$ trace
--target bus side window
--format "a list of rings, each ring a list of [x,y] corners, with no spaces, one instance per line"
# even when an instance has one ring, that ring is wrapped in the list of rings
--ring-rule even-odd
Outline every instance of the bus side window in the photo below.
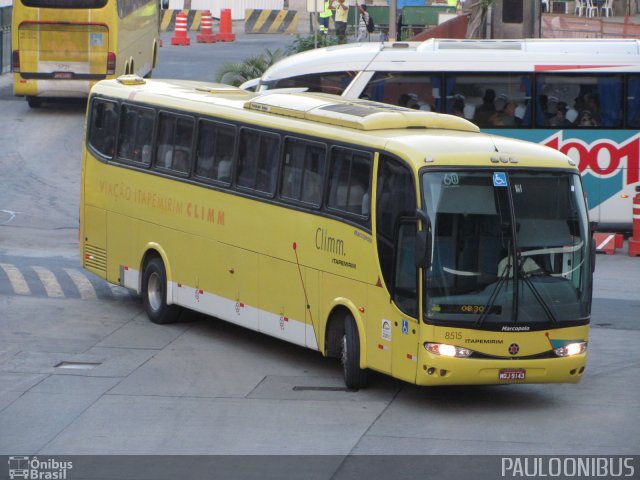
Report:
[[[236,136],[235,129],[229,126],[221,126],[217,129],[216,144],[214,155],[214,163],[217,167],[217,179],[223,182],[230,183],[231,179],[232,163],[233,162]]]
[[[426,111],[440,111],[441,106],[440,95],[440,75],[422,72],[376,72],[368,83],[360,97],[368,99]],[[411,99],[411,105],[402,104],[399,99]]]
[[[300,190],[302,185],[302,174],[305,151],[305,143],[293,139],[286,139],[282,172],[281,195],[282,197],[299,201],[301,194]]]
[[[447,75],[445,80],[446,90],[446,113],[463,117],[475,123],[482,128],[527,128],[531,126],[531,111],[530,107],[533,81],[531,75],[522,73],[490,74],[483,75],[473,74],[452,74]]]
[[[326,150],[324,146],[313,144],[303,141],[290,138],[286,140],[284,154],[284,162],[282,172],[281,196],[287,199],[304,202],[316,206],[320,206],[322,195],[322,187],[324,178]]]
[[[631,128],[640,128],[640,75],[630,75],[628,81],[627,111],[627,126]]]
[[[269,89],[282,88],[306,88],[310,92],[317,92],[328,93],[336,95],[341,95],[355,77],[357,72],[351,71],[342,71],[338,72],[328,72],[310,74],[280,79],[269,85]]]
[[[624,84],[622,75],[586,73],[582,75],[567,75],[551,74],[537,76],[537,86],[538,96],[536,106],[536,127],[553,126],[572,126],[578,128],[602,127],[609,128],[621,127],[623,123],[623,96]]]
[[[381,155],[377,175],[376,210],[376,235],[380,267],[385,283],[389,288],[392,284],[393,278],[394,242],[399,218],[404,216],[409,217],[414,216],[417,204],[413,178],[409,169],[400,162],[386,155]]]
[[[229,184],[231,179],[231,169],[235,143],[235,130],[232,126],[218,124],[210,121],[201,120],[199,125],[196,155],[196,175],[205,178],[212,180],[216,180]]]
[[[188,174],[190,171],[190,162],[194,123],[193,119],[186,117],[179,117],[175,115],[162,112],[159,117],[159,123],[156,153],[156,167],[173,170],[183,174]]]
[[[369,205],[370,198],[369,189],[371,174],[371,157],[345,149],[335,148],[332,152],[332,163],[328,207],[361,216],[368,216],[370,210]]]
[[[149,153],[154,129],[155,113],[153,109],[137,107],[129,105],[123,105],[120,126],[120,133],[118,139],[118,157],[131,162],[149,165],[150,156]]]
[[[240,136],[240,152],[238,158],[238,162],[237,183],[239,187],[257,190],[261,192],[271,194],[275,193],[275,187],[277,183],[277,177],[279,161],[279,139],[277,136],[242,128]]]
[[[89,144],[98,152],[106,157],[112,157],[115,150],[115,142],[117,130],[117,122],[118,116],[116,103],[99,99],[94,99],[91,112],[91,121],[89,131]]]
[[[326,160],[326,148],[318,146],[309,146],[306,151],[305,158],[305,163],[303,173],[302,196],[301,201],[318,206],[321,204]]]
[[[179,172],[188,174],[191,170],[190,165],[192,138],[193,140],[193,127],[194,123],[192,119],[188,118],[178,118],[176,128],[176,136],[172,169]]]

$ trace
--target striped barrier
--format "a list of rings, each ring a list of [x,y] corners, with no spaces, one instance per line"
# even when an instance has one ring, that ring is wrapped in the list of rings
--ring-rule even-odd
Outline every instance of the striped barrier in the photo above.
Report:
[[[616,234],[614,233],[608,233],[598,232],[594,234],[594,239],[596,247],[596,253],[605,253],[608,255],[614,255],[617,247]]]
[[[201,20],[201,11],[184,9],[185,10],[165,10],[162,19],[160,29],[161,33],[168,31],[174,31],[176,18],[178,13],[181,12],[187,15],[187,29],[190,31],[199,31]]]
[[[282,33],[293,34],[297,33],[298,21],[298,12],[291,10],[271,10],[245,9],[245,33]]]

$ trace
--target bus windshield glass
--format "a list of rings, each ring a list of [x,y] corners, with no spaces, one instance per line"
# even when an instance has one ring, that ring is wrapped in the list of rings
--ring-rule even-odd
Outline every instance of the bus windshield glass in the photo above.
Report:
[[[86,9],[102,8],[107,4],[108,0],[22,0],[23,6],[38,8],[63,8]]]
[[[432,263],[426,274],[425,288],[426,322],[443,325],[465,325],[469,328],[516,329],[588,323],[591,270],[588,253],[589,243],[587,212],[579,175],[567,172],[503,171],[453,172],[428,172],[423,175],[424,206],[431,223],[433,236]]]

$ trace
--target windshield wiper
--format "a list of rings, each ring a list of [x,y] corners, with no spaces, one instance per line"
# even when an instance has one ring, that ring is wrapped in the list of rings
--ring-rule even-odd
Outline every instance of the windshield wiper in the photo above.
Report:
[[[558,326],[558,320],[542,297],[539,291],[532,282],[530,278],[533,275],[524,271],[522,257],[521,252],[518,252],[518,270],[520,278],[522,278],[523,282],[530,288],[535,298],[542,308],[545,313],[551,321],[554,326]],[[541,270],[545,276],[551,273]]]
[[[482,312],[475,323],[475,328],[480,328],[486,319],[496,300],[499,292],[502,287],[502,285],[506,283],[513,268],[512,261],[513,257],[511,253],[511,242],[509,242],[507,257],[507,263],[504,268],[491,292],[491,293],[484,307]]]

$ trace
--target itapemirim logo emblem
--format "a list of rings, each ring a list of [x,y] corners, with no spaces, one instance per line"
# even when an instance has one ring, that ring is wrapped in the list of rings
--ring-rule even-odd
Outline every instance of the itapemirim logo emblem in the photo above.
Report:
[[[9,474],[9,479],[50,480],[67,480],[67,471],[73,469],[73,462],[69,461],[59,461],[51,458],[43,459],[38,459],[38,457],[20,456],[9,456],[8,462]]]

